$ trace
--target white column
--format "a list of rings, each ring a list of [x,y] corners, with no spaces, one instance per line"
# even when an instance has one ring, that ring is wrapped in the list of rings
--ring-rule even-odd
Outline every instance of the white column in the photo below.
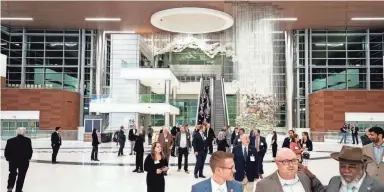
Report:
[[[165,80],[165,103],[169,104],[170,90],[170,80]],[[164,114],[165,118],[165,126],[169,128],[170,124],[170,113],[166,113]]]
[[[286,74],[286,123],[286,127],[290,130],[294,129],[293,128],[293,89],[294,85],[293,76],[293,42],[292,44],[293,38],[293,32],[294,31],[290,30],[289,31],[285,31],[285,54]]]
[[[172,93],[173,97],[171,98],[173,98],[173,102],[170,104],[173,104],[177,96],[177,91],[176,87],[172,87],[172,91],[173,89]],[[172,121],[174,126],[176,126],[176,116],[174,113],[172,116]]]
[[[102,67],[104,59],[104,33],[102,30],[98,30],[97,33],[96,39],[97,43],[96,52],[96,95],[101,95],[102,93],[103,80],[102,77]]]

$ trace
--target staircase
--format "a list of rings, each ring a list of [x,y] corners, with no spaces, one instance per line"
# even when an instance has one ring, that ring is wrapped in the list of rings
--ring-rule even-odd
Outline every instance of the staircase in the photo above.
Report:
[[[224,104],[224,100],[223,95],[225,98],[225,93],[223,94],[222,80],[214,80],[213,85],[213,111],[212,111],[214,129],[216,135],[228,124],[226,118],[226,112]]]

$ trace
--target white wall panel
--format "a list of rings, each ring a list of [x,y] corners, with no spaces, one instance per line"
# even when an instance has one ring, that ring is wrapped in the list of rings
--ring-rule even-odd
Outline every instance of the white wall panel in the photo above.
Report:
[[[39,120],[39,118],[40,112],[38,111],[0,111],[1,115],[1,119],[34,119]]]

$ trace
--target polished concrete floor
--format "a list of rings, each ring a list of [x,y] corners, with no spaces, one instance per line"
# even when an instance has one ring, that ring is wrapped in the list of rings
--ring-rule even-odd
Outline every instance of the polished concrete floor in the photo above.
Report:
[[[124,152],[127,156],[123,157],[117,157],[118,147],[114,144],[110,143],[102,144],[99,150],[99,158],[101,161],[97,163],[90,161],[91,144],[78,141],[64,141],[58,155],[59,164],[50,164],[51,152],[50,146],[48,141],[33,141],[34,154],[27,175],[24,187],[25,192],[85,192],[125,191],[130,192],[146,192],[146,173],[132,173],[134,166],[135,156],[128,156],[130,149],[128,142]],[[312,159],[309,163],[310,170],[326,185],[331,177],[338,174],[338,163],[329,157],[330,152],[341,150],[341,145],[336,142],[329,142],[327,143],[314,143],[314,151],[311,155]],[[177,172],[177,158],[172,157],[169,174],[166,178],[166,192],[190,191],[192,185],[203,179],[195,179],[192,174],[187,174],[183,172]],[[1,186],[0,191],[5,191],[8,174],[8,162],[3,158],[5,143],[1,142]],[[276,170],[276,165],[272,162],[271,151],[268,151],[264,161],[265,175],[269,175]],[[189,155],[189,170],[193,173],[194,165],[196,161],[194,155]],[[207,163],[204,170],[206,177],[212,176],[212,173]],[[147,144],[146,152],[149,152],[150,148]],[[209,154],[205,163],[209,162]]]

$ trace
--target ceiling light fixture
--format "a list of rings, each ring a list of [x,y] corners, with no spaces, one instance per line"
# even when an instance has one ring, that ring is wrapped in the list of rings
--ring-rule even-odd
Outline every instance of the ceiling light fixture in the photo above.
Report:
[[[290,18],[263,18],[260,20],[269,21],[297,21],[297,18],[292,18],[294,17]]]
[[[30,17],[1,17],[1,20],[14,21],[31,21],[34,19]]]
[[[95,22],[100,21],[121,21],[121,18],[105,18],[99,17],[101,18],[85,18],[85,21],[97,21]]]
[[[351,18],[351,20],[360,21],[384,21],[384,17],[358,17],[354,18]]]

